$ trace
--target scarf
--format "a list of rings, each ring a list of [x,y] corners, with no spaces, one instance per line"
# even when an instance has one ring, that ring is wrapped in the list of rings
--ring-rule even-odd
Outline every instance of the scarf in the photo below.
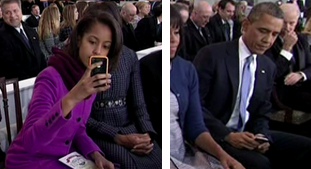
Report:
[[[61,76],[64,83],[68,90],[69,91],[76,85],[83,75],[86,69],[82,62],[78,59],[76,59],[70,56],[62,50],[58,48],[54,47],[53,46],[52,51],[53,55],[49,58],[48,62],[48,66],[52,66],[53,67],[58,71]]]

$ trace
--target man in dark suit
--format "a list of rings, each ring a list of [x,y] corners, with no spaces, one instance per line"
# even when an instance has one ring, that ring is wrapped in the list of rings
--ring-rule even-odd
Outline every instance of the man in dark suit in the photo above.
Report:
[[[161,50],[154,52],[144,57],[140,60],[140,66],[141,78],[143,87],[144,95],[148,113],[149,113],[150,119],[154,128],[157,133],[156,140],[160,147],[162,147],[162,122],[161,124],[162,118],[162,50]]]
[[[203,47],[212,43],[212,39],[209,31],[207,27],[205,27],[208,22],[209,22],[209,19],[213,14],[212,8],[205,0],[195,1],[193,10],[189,19],[188,19],[186,24],[184,28],[184,36],[185,34],[184,42],[183,46],[185,47],[181,48],[180,55],[187,60],[192,61],[194,60],[195,56],[199,50]]]
[[[156,42],[160,42],[163,40],[161,39],[162,35],[163,34],[159,33],[161,26],[160,27],[162,20],[162,6],[161,4],[157,6],[156,6],[154,10],[153,9],[154,15],[151,17],[144,18],[139,21],[135,30],[135,33],[141,48],[141,49],[145,49],[149,48],[154,47]]]
[[[136,8],[132,3],[128,2],[126,2],[122,7],[121,12],[121,14],[120,12],[123,21],[122,28],[124,45],[133,50],[136,51],[140,50],[139,44],[136,38],[135,32],[133,27],[131,23],[130,23],[134,18],[134,17],[136,14]]]
[[[24,25],[21,21],[22,21],[21,5],[19,0],[4,0],[0,2],[2,3],[4,25],[0,29],[0,77],[13,78],[17,78],[21,80],[37,76],[40,71],[46,67],[46,62],[44,57],[39,46],[39,42],[37,33],[33,29],[29,27]]]
[[[242,25],[243,33],[242,37],[237,40],[230,42],[221,43],[205,47],[197,55],[194,63],[197,69],[200,83],[200,93],[204,114],[205,123],[213,137],[222,147],[229,154],[242,163],[244,167],[248,169],[293,168],[304,168],[304,166],[310,167],[309,159],[311,158],[311,139],[296,135],[269,130],[268,124],[269,120],[269,114],[271,107],[270,100],[270,96],[274,81],[274,76],[276,72],[275,66],[271,60],[263,54],[274,42],[283,25],[283,14],[277,5],[271,2],[265,2],[256,5]]]
[[[207,26],[211,32],[213,39],[215,43],[219,42],[230,41],[239,37],[242,34],[233,34],[239,32],[234,30],[236,29],[234,21],[232,19],[234,15],[235,9],[235,4],[233,0],[221,0],[218,5],[218,12],[211,18],[209,24],[208,22]]]
[[[40,9],[38,5],[33,5],[32,8],[30,17],[27,18],[26,22],[28,26],[36,29],[38,26],[40,18]]]
[[[271,49],[266,52],[266,55],[269,56],[276,65],[277,69],[277,75],[275,81],[278,98],[286,105],[297,110],[301,110],[311,113],[311,55],[309,49],[309,45],[306,38],[300,34],[294,31],[300,14],[299,10],[296,4],[287,4],[289,3],[281,5],[280,7],[284,13],[284,25],[281,33],[275,42]]]

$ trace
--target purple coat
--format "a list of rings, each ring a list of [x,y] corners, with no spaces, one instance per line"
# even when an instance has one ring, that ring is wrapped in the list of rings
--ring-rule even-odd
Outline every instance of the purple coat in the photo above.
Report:
[[[89,154],[95,151],[99,151],[101,152],[97,145],[87,136],[85,125],[90,114],[91,108],[95,95],[92,96],[76,105],[66,119],[62,115],[61,100],[68,92],[68,91],[60,75],[55,68],[50,66],[41,72],[38,76],[36,80],[32,97],[29,107],[29,111],[22,129],[16,138],[12,143],[7,153],[5,164],[6,169],[67,169],[69,168],[57,160],[73,151],[77,151],[85,157],[90,158]]]

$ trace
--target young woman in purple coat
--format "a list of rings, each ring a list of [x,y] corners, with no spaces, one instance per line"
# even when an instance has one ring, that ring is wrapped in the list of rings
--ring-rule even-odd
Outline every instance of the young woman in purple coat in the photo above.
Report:
[[[57,160],[74,151],[76,151],[88,159],[93,160],[99,169],[114,169],[114,165],[104,157],[104,153],[100,149],[86,134],[85,125],[89,116],[96,93],[100,92],[104,92],[110,88],[111,79],[111,75],[99,74],[91,76],[91,71],[102,63],[96,63],[91,66],[88,65],[90,56],[95,55],[104,55],[108,56],[110,62],[109,69],[112,70],[116,67],[122,46],[122,32],[118,23],[109,14],[104,15],[86,16],[80,20],[69,39],[69,43],[64,51],[59,49],[53,48],[53,54],[48,63],[49,66],[45,69],[37,76],[31,101],[29,105],[29,111],[22,129],[16,138],[12,143],[7,153],[5,164],[7,169],[64,169],[69,168]],[[104,86],[102,84],[109,84]]]

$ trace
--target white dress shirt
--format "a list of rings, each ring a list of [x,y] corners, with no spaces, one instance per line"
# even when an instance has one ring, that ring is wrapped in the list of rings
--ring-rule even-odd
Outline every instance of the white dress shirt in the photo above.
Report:
[[[27,36],[26,32],[25,32],[23,27],[21,23],[20,26],[21,27],[14,27],[20,35],[20,30],[22,30],[28,40],[29,38]]]
[[[292,59],[293,55],[292,53],[283,49],[280,51],[280,55],[287,59],[289,61]],[[303,81],[306,81],[307,79],[307,77],[304,72],[300,71],[300,72],[303,77]],[[284,42],[284,41],[281,37],[282,42]]]
[[[240,111],[239,112],[240,106],[241,86],[243,70],[244,65],[246,61],[246,58],[250,56],[252,54],[251,53],[246,46],[242,39],[242,37],[240,37],[239,40],[239,83],[238,90],[237,94],[236,101],[233,111],[229,120],[226,125],[228,127],[232,129],[237,129],[237,126],[239,121],[239,117]],[[257,66],[257,60],[256,62],[257,55],[255,54],[253,54],[254,59],[253,60],[250,65],[251,76],[251,82],[249,94],[247,98],[247,101],[246,108],[247,106],[248,108],[250,99],[253,93],[255,78],[255,74]],[[244,129],[246,123],[249,119],[249,113],[246,109],[245,122],[244,120],[242,129]]]

